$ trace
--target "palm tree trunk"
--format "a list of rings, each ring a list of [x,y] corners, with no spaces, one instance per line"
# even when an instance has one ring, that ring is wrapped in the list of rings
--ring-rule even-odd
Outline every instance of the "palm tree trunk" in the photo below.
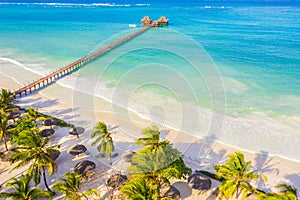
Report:
[[[240,183],[238,181],[238,183],[236,191],[236,199],[238,199],[239,195],[239,187]]]
[[[112,165],[112,156],[110,152],[110,165]]]
[[[161,188],[160,184],[160,180],[159,179],[158,185],[156,189],[157,189],[156,194],[157,192],[157,199],[160,200],[161,199],[160,194],[160,186]]]
[[[6,151],[8,151],[7,141],[6,137],[6,133],[3,133],[3,138],[5,146]]]
[[[83,197],[87,200],[89,200],[87,196],[83,193],[81,193]]]
[[[49,187],[47,183],[45,169],[44,165],[42,168],[43,172],[43,175],[44,183],[46,187],[49,192],[53,192]]]

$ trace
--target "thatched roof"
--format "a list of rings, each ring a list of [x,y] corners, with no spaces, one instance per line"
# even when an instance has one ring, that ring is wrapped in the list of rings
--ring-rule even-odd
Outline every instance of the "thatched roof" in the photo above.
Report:
[[[48,118],[50,119],[45,119],[47,120],[43,121],[43,125],[46,126],[48,126],[57,125],[58,121],[56,119]]]
[[[158,27],[159,25],[158,21],[156,19],[152,24],[153,27]]]
[[[69,130],[69,134],[73,135],[77,135],[81,134],[86,130],[82,127],[73,127],[75,128],[70,128]]]
[[[171,185],[168,190],[164,193],[163,197],[166,198],[171,198],[176,200],[180,200],[181,198],[180,199],[180,194],[179,190],[175,188],[175,187]]]
[[[126,162],[131,163],[132,162],[132,158],[135,154],[135,152],[131,151],[130,152],[124,153],[122,157],[123,161]]]
[[[203,191],[205,190],[209,190],[211,187],[212,182],[211,182],[210,178],[200,173],[195,173],[188,177],[188,183],[191,188]]]
[[[10,112],[8,117],[10,118],[8,119],[14,119],[20,117],[21,113],[18,111],[13,111],[15,112]]]
[[[87,160],[83,160],[85,161],[82,161],[76,164],[74,168],[74,171],[83,175],[85,175],[90,171],[96,168],[96,164],[94,162]]]
[[[17,125],[11,124],[6,127],[8,129],[6,130],[11,129],[17,127],[15,126]]]
[[[119,188],[125,184],[126,184],[127,180],[128,180],[126,175],[116,174],[112,175],[111,175],[108,180],[107,183],[107,185],[115,189],[118,188]]]
[[[141,23],[144,25],[150,25],[152,23],[152,19],[148,16],[144,16],[141,20]]]
[[[54,161],[59,157],[60,153],[60,151],[58,154],[54,153],[50,154],[51,157]]]
[[[41,136],[44,137],[48,137],[54,134],[55,132],[55,130],[53,129],[45,129],[41,131]]]
[[[168,20],[169,21],[165,16],[161,16],[157,21],[158,21],[158,23],[168,24]]]
[[[88,150],[87,149],[84,145],[82,145],[78,144],[74,146],[69,149],[68,153],[75,156],[83,153]]]

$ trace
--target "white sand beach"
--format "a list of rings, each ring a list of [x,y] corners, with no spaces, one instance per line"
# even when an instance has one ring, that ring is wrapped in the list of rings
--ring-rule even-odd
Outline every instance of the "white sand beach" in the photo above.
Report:
[[[36,93],[17,99],[17,104],[23,107],[27,108],[32,106],[38,108],[40,112],[57,117],[75,125],[85,128],[85,132],[78,138],[69,134],[67,128],[63,128],[55,127],[55,133],[51,138],[51,144],[60,144],[61,156],[57,159],[58,171],[52,177],[48,177],[50,185],[54,183],[55,179],[63,176],[64,173],[70,171],[74,168],[75,164],[83,160],[90,160],[96,163],[96,170],[98,175],[92,177],[85,186],[87,188],[97,186],[100,188],[102,196],[108,193],[107,189],[104,183],[110,175],[116,172],[126,173],[127,164],[122,159],[122,154],[139,149],[140,147],[134,144],[135,139],[139,137],[142,129],[151,125],[151,122],[140,118],[135,114],[128,111],[130,117],[123,116],[125,112],[117,112],[123,108],[118,108],[103,100],[96,100],[78,92],[74,95],[73,91],[69,89],[63,88],[57,84],[52,85],[43,89],[41,93]],[[162,139],[169,139],[184,155],[186,165],[194,170],[206,169],[211,171],[214,164],[222,162],[226,159],[228,154],[239,150],[232,147],[214,142],[205,141],[200,138],[196,138],[165,127],[160,126]],[[259,187],[269,191],[274,190],[274,186],[279,183],[286,183],[295,186],[300,192],[300,163],[286,160],[278,157],[270,157],[266,152],[263,154],[255,154],[247,152],[243,152],[246,160],[251,160],[254,167],[261,168],[263,173],[268,176],[268,182],[263,185],[259,184]],[[108,124],[109,129],[112,133],[116,151],[113,156],[113,165],[110,167],[108,158],[100,158],[95,146],[91,146],[90,133],[94,125],[98,121],[102,121]],[[27,168],[25,167],[10,172],[14,165],[11,166],[8,162],[1,162],[0,167],[0,184],[3,188],[5,183],[12,177],[20,175]],[[182,199],[206,199],[212,190],[205,193],[200,197],[197,191],[192,191],[186,188],[183,180],[179,180],[174,185],[180,190]],[[88,151],[84,154],[78,157],[74,157],[67,152],[69,148],[76,144],[83,144],[87,147]],[[0,87],[14,90],[20,85],[10,78],[0,74]],[[85,102],[86,107],[77,107],[76,102]],[[56,195],[54,199],[63,199],[62,196]],[[43,182],[39,187],[44,188]],[[213,186],[216,187],[217,183],[214,182]],[[92,104],[95,109],[90,109]],[[99,176],[100,171],[104,174]],[[0,149],[3,151],[3,144]]]

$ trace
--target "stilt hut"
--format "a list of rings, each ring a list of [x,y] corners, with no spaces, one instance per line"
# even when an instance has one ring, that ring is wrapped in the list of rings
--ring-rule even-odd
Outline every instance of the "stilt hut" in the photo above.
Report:
[[[168,20],[165,16],[161,16],[157,21],[158,21],[158,25],[161,26],[167,26],[169,22],[169,18]]]
[[[142,25],[149,26],[152,24],[152,19],[148,16],[144,16],[141,20]]]

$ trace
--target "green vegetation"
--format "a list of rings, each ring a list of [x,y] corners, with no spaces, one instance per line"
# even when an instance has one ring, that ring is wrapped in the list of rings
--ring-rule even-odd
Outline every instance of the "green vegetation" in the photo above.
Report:
[[[240,196],[244,200],[248,195],[252,193],[257,192],[256,188],[250,184],[251,181],[261,179],[265,180],[267,179],[264,175],[256,173],[260,170],[259,169],[255,170],[250,170],[251,166],[251,161],[247,162],[244,160],[244,156],[241,152],[236,152],[236,153],[228,155],[228,160],[222,165],[218,164],[214,166],[214,170],[218,173],[217,174],[213,174],[200,171],[200,172],[220,181],[222,182],[219,186],[220,192],[220,200],[224,197],[227,199],[232,198],[234,195],[237,200]]]
[[[156,199],[156,197],[155,192],[154,194],[155,189],[151,188],[147,181],[142,177],[136,177],[134,178],[133,178],[125,185],[121,188],[121,192],[126,195],[128,199],[135,200],[147,200]]]
[[[175,178],[179,179],[186,178],[186,176],[191,174],[192,170],[185,165],[183,160],[183,156],[177,149],[173,148],[169,141],[165,140],[160,141],[160,132],[156,126],[152,126],[143,130],[142,134],[146,136],[143,138],[139,138],[136,143],[141,145],[145,147],[139,151],[133,156],[132,160],[134,164],[128,168],[128,171],[132,173],[130,177],[130,181],[121,188],[121,191],[126,195],[128,199],[161,199],[161,187],[164,185],[170,185],[170,179]],[[144,198],[139,198],[145,194]]]
[[[2,88],[1,90],[0,97],[0,106],[5,112],[9,110],[10,106],[13,105],[12,102],[14,98],[14,95],[8,90]]]
[[[91,131],[91,136],[92,138],[97,137],[93,142],[92,145],[94,145],[99,144],[98,149],[100,153],[105,155],[106,156],[110,155],[110,165],[112,165],[112,160],[111,153],[115,152],[114,151],[114,146],[113,141],[111,135],[112,134],[108,132],[106,124],[103,122],[97,122],[92,132]]]
[[[39,116],[45,118],[43,119],[47,119],[51,118],[57,120],[57,125],[61,127],[76,127],[72,124],[68,123],[61,119],[48,115],[41,113],[39,113]]]
[[[277,194],[272,192],[267,194],[263,193],[259,193],[258,195],[258,199],[261,200],[297,200],[297,189],[295,187],[285,184],[280,184],[276,186],[278,188],[282,190]]]
[[[23,176],[22,175],[19,179],[15,178],[11,178],[9,182],[5,185],[8,187],[13,189],[13,191],[11,192],[4,192],[0,193],[0,197],[3,198],[10,198],[16,200],[35,200],[39,198],[40,197],[45,197],[49,199],[50,200],[51,198],[50,193],[42,190],[43,189],[37,188],[32,188],[30,185],[30,183],[31,177],[27,175]]]
[[[7,140],[8,140],[8,136],[10,129],[8,129],[8,122],[9,118],[7,114],[3,111],[5,110],[0,109],[0,139],[3,139],[5,146],[6,151],[8,151]]]
[[[86,199],[87,200],[91,199],[91,197],[89,197],[94,195],[98,200],[100,197],[99,192],[95,189],[91,189],[85,192],[83,192],[81,191],[82,187],[82,182],[83,178],[80,174],[67,172],[67,173],[64,174],[64,178],[60,178],[56,180],[55,184],[53,185],[53,189],[65,195],[66,199],[73,200],[78,200],[82,198]]]
[[[43,139],[37,130],[25,130],[20,133],[18,139],[17,143],[19,146],[12,149],[14,151],[15,151],[10,160],[11,163],[19,162],[14,169],[18,168],[27,164],[31,162],[28,172],[29,176],[32,176],[34,181],[35,185],[39,184],[41,175],[42,174],[44,179],[44,183],[49,192],[51,191],[47,184],[46,175],[46,168],[49,173],[51,177],[57,169],[56,163],[54,161],[51,156],[51,154],[58,154],[60,153],[57,146],[49,146],[48,144],[50,139],[48,138]]]

